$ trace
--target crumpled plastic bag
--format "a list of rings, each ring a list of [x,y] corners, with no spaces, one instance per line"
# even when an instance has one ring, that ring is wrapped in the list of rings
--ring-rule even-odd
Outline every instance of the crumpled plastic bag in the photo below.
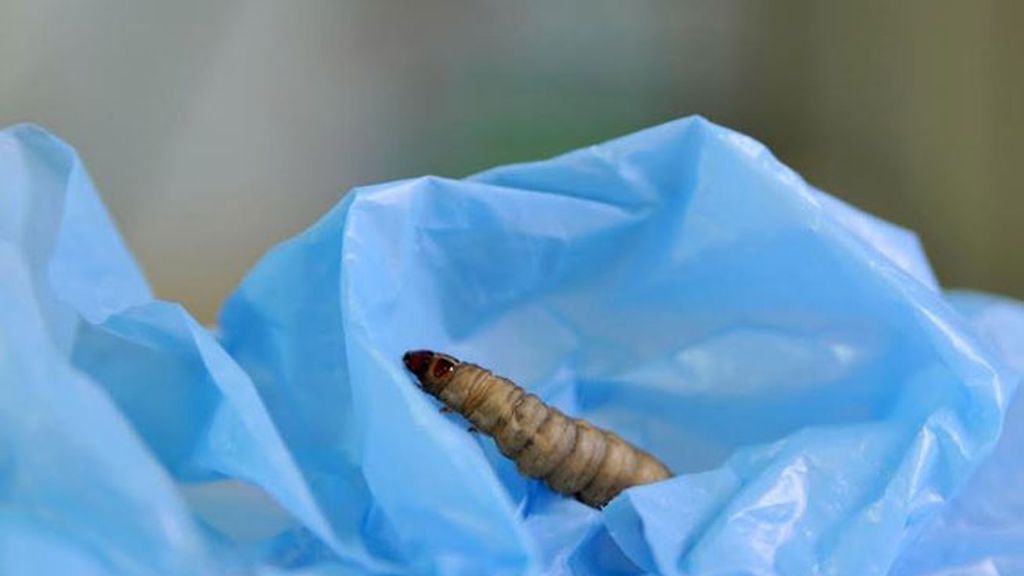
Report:
[[[275,248],[255,267],[224,307],[216,334],[195,322],[182,307],[155,299],[112,225],[73,150],[40,129],[21,125],[0,135],[0,573],[149,574],[637,574],[861,574],[1014,573],[1024,564],[1024,507],[1015,492],[1024,476],[1022,409],[1013,394],[1024,373],[1024,308],[1018,303],[977,294],[943,294],[913,234],[870,217],[809,186],[751,139],[698,118],[688,118],[543,162],[504,167],[461,181],[423,178],[355,189],[309,230]],[[439,349],[507,375],[565,411],[610,428],[663,459],[679,476],[627,491],[599,512],[521,477],[485,437],[474,436],[416,387],[399,360],[411,348]]]
[[[1024,573],[1024,492],[1020,491],[1024,482],[1024,395],[1019,393],[1013,398],[1006,413],[1003,432],[993,453],[985,460],[956,497],[924,531],[902,556],[892,571],[893,575],[1007,575]],[[1019,303],[973,294],[958,293],[950,295],[950,301],[973,325],[980,337],[988,339],[997,354],[1001,354],[1018,374],[1024,374],[1024,310]]]

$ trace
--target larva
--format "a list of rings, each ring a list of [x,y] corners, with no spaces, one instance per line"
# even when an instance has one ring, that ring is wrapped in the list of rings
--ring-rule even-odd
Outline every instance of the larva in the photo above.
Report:
[[[672,475],[666,466],[650,454],[632,445],[613,433],[594,426],[584,420],[568,417],[512,382],[476,365],[460,361],[448,355],[423,350],[407,352],[403,358],[404,364],[417,378],[422,389],[467,419],[475,429],[493,438],[502,453],[515,461],[518,469],[524,475],[543,480],[553,491],[572,496],[592,507],[601,508],[626,488],[667,479]]]

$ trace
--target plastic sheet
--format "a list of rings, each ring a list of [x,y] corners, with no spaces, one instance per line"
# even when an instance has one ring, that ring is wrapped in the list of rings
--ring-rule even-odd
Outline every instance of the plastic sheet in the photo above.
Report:
[[[847,574],[1012,573],[1021,567],[1024,514],[1013,489],[1021,479],[1021,412],[1012,399],[1024,368],[1024,310],[1016,303],[980,295],[941,293],[914,235],[857,211],[809,186],[751,139],[692,117],[544,162],[501,168],[462,181],[422,178],[354,190],[309,230],[269,252],[226,303],[217,335],[195,322],[181,307],[155,300],[112,225],[73,150],[39,129],[22,125],[0,135],[0,573],[258,574],[636,574]],[[474,436],[415,387],[399,361],[404,350],[423,347],[446,351],[513,378],[563,410],[612,429],[664,459],[679,475],[672,480],[628,491],[598,512],[521,477],[487,439]]]
[[[945,575],[982,576],[1024,574],[1024,496],[1020,488],[1024,483],[1024,395],[1018,393],[1014,397],[1006,413],[1004,430],[995,449],[948,507],[941,512],[938,520],[931,524],[899,560],[892,571],[893,575]],[[979,334],[990,341],[996,353],[1001,355],[1019,374],[1024,374],[1024,308],[1019,303],[995,300],[979,294],[955,293],[949,296],[953,305],[969,318]]]

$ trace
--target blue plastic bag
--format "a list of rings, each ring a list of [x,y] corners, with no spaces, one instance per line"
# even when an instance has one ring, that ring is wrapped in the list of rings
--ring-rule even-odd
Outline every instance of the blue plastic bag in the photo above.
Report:
[[[891,573],[897,575],[1007,575],[1024,573],[1024,495],[1020,488],[1024,483],[1024,395],[1018,393],[1014,397],[1005,415],[1005,426],[995,450],[982,464],[958,495],[924,531],[899,560]],[[1018,374],[1024,374],[1024,310],[1019,303],[997,300],[978,294],[953,293],[949,297],[954,306],[969,319],[979,335],[989,340],[995,353],[1001,355]]]
[[[865,215],[809,186],[754,141],[693,117],[540,163],[500,168],[463,181],[424,178],[355,189],[308,231],[276,248],[256,266],[225,306],[216,338],[178,306],[154,300],[70,149],[38,129],[18,126],[0,134],[0,531],[0,572],[212,574],[524,573],[807,574],[925,574],[953,568],[987,574],[1020,566],[1024,513],[1012,493],[1023,462],[1014,453],[1024,438],[1012,421],[993,455],[1010,403],[1024,369],[1024,308],[982,295],[943,295],[913,234]],[[659,455],[679,476],[629,491],[598,512],[519,476],[488,439],[475,437],[412,384],[399,359],[406,349],[427,347],[448,352],[511,377],[570,414],[586,417]]]

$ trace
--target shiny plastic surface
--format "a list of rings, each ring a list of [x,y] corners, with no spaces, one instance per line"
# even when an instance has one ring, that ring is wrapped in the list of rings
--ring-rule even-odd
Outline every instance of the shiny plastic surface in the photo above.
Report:
[[[217,335],[195,322],[183,308],[154,299],[70,148],[37,128],[22,126],[0,132],[0,573],[257,574],[888,574],[1013,574],[1024,563],[1024,513],[1015,490],[1022,478],[1023,413],[1013,395],[1024,371],[1024,309],[1017,303],[982,295],[941,293],[915,236],[814,190],[748,137],[691,117],[544,162],[499,168],[462,181],[426,177],[353,190],[312,228],[269,252],[224,306]],[[672,480],[630,490],[599,512],[523,479],[486,438],[466,434],[465,425],[416,388],[399,359],[415,347],[442,350],[510,377],[568,413],[589,418],[658,455],[679,474]]]

